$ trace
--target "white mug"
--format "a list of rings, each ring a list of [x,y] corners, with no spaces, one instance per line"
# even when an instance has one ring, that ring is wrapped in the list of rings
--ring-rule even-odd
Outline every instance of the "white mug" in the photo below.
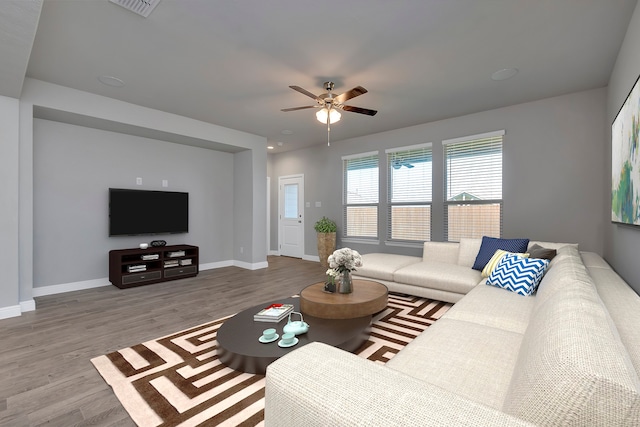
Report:
[[[146,243],[142,243],[138,246],[142,249],[146,249],[148,248],[148,244]]]

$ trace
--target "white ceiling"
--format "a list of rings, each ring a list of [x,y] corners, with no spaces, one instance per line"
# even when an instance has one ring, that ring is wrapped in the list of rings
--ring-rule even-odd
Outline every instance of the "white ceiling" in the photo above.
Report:
[[[345,112],[341,121],[331,127],[332,142],[606,85],[637,0],[322,0],[162,0],[147,19],[105,0],[44,0],[38,24],[38,1],[0,0],[0,95],[19,97],[25,74],[33,78],[264,136],[271,143],[283,142],[275,152],[326,143],[326,127],[316,121],[312,110],[281,112],[282,108],[310,105],[315,101],[287,87],[294,84],[320,95],[323,81],[335,81],[337,94],[362,84],[370,92],[345,103],[380,111],[375,117]],[[493,81],[490,77],[494,71],[515,66],[521,72],[507,81]],[[123,79],[125,87],[109,87],[97,81],[102,74]]]

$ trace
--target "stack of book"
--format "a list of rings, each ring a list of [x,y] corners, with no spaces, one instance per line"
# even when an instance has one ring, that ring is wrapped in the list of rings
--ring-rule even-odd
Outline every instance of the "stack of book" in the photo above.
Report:
[[[142,264],[138,265],[130,265],[126,268],[129,273],[140,272],[146,271],[146,267],[147,268],[145,264]]]
[[[179,266],[179,260],[166,260],[164,263],[164,268],[167,268]]]
[[[159,259],[159,254],[144,254],[146,255],[142,255],[141,258],[143,260],[155,260]]]
[[[183,259],[179,261],[181,266],[192,265],[192,259]]]
[[[185,252],[184,250],[180,250],[178,251],[173,251],[168,253],[168,256],[171,257],[178,257],[185,256]]]
[[[278,322],[286,317],[290,313],[293,311],[294,307],[292,304],[273,304],[263,309],[254,315],[254,321],[263,322]]]

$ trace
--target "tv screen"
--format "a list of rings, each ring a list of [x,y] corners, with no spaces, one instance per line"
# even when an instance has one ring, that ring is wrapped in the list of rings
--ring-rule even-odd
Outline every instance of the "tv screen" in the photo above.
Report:
[[[189,203],[189,195],[185,192],[153,191],[143,190],[119,189],[109,188],[109,236],[183,233],[188,233]]]

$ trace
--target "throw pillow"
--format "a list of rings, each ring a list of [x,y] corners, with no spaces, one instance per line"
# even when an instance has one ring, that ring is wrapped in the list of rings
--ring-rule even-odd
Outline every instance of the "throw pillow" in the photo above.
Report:
[[[545,272],[549,265],[550,261],[545,259],[524,258],[517,255],[506,254],[492,273],[487,280],[487,284],[502,288],[525,296],[532,295],[536,290]]]
[[[557,250],[553,249],[545,248],[537,244],[534,244],[528,249],[529,257],[534,258],[546,259],[550,261],[557,255]]]
[[[483,236],[481,246],[473,266],[472,268],[479,271],[482,271],[488,262],[497,250],[500,249],[510,252],[517,253],[523,253],[527,250],[529,239],[505,239]]]
[[[489,277],[490,275],[502,259],[506,254],[514,254],[504,250],[498,249],[486,265],[482,271],[482,277]],[[518,255],[524,258],[530,257],[528,253],[517,253],[514,255]]]

